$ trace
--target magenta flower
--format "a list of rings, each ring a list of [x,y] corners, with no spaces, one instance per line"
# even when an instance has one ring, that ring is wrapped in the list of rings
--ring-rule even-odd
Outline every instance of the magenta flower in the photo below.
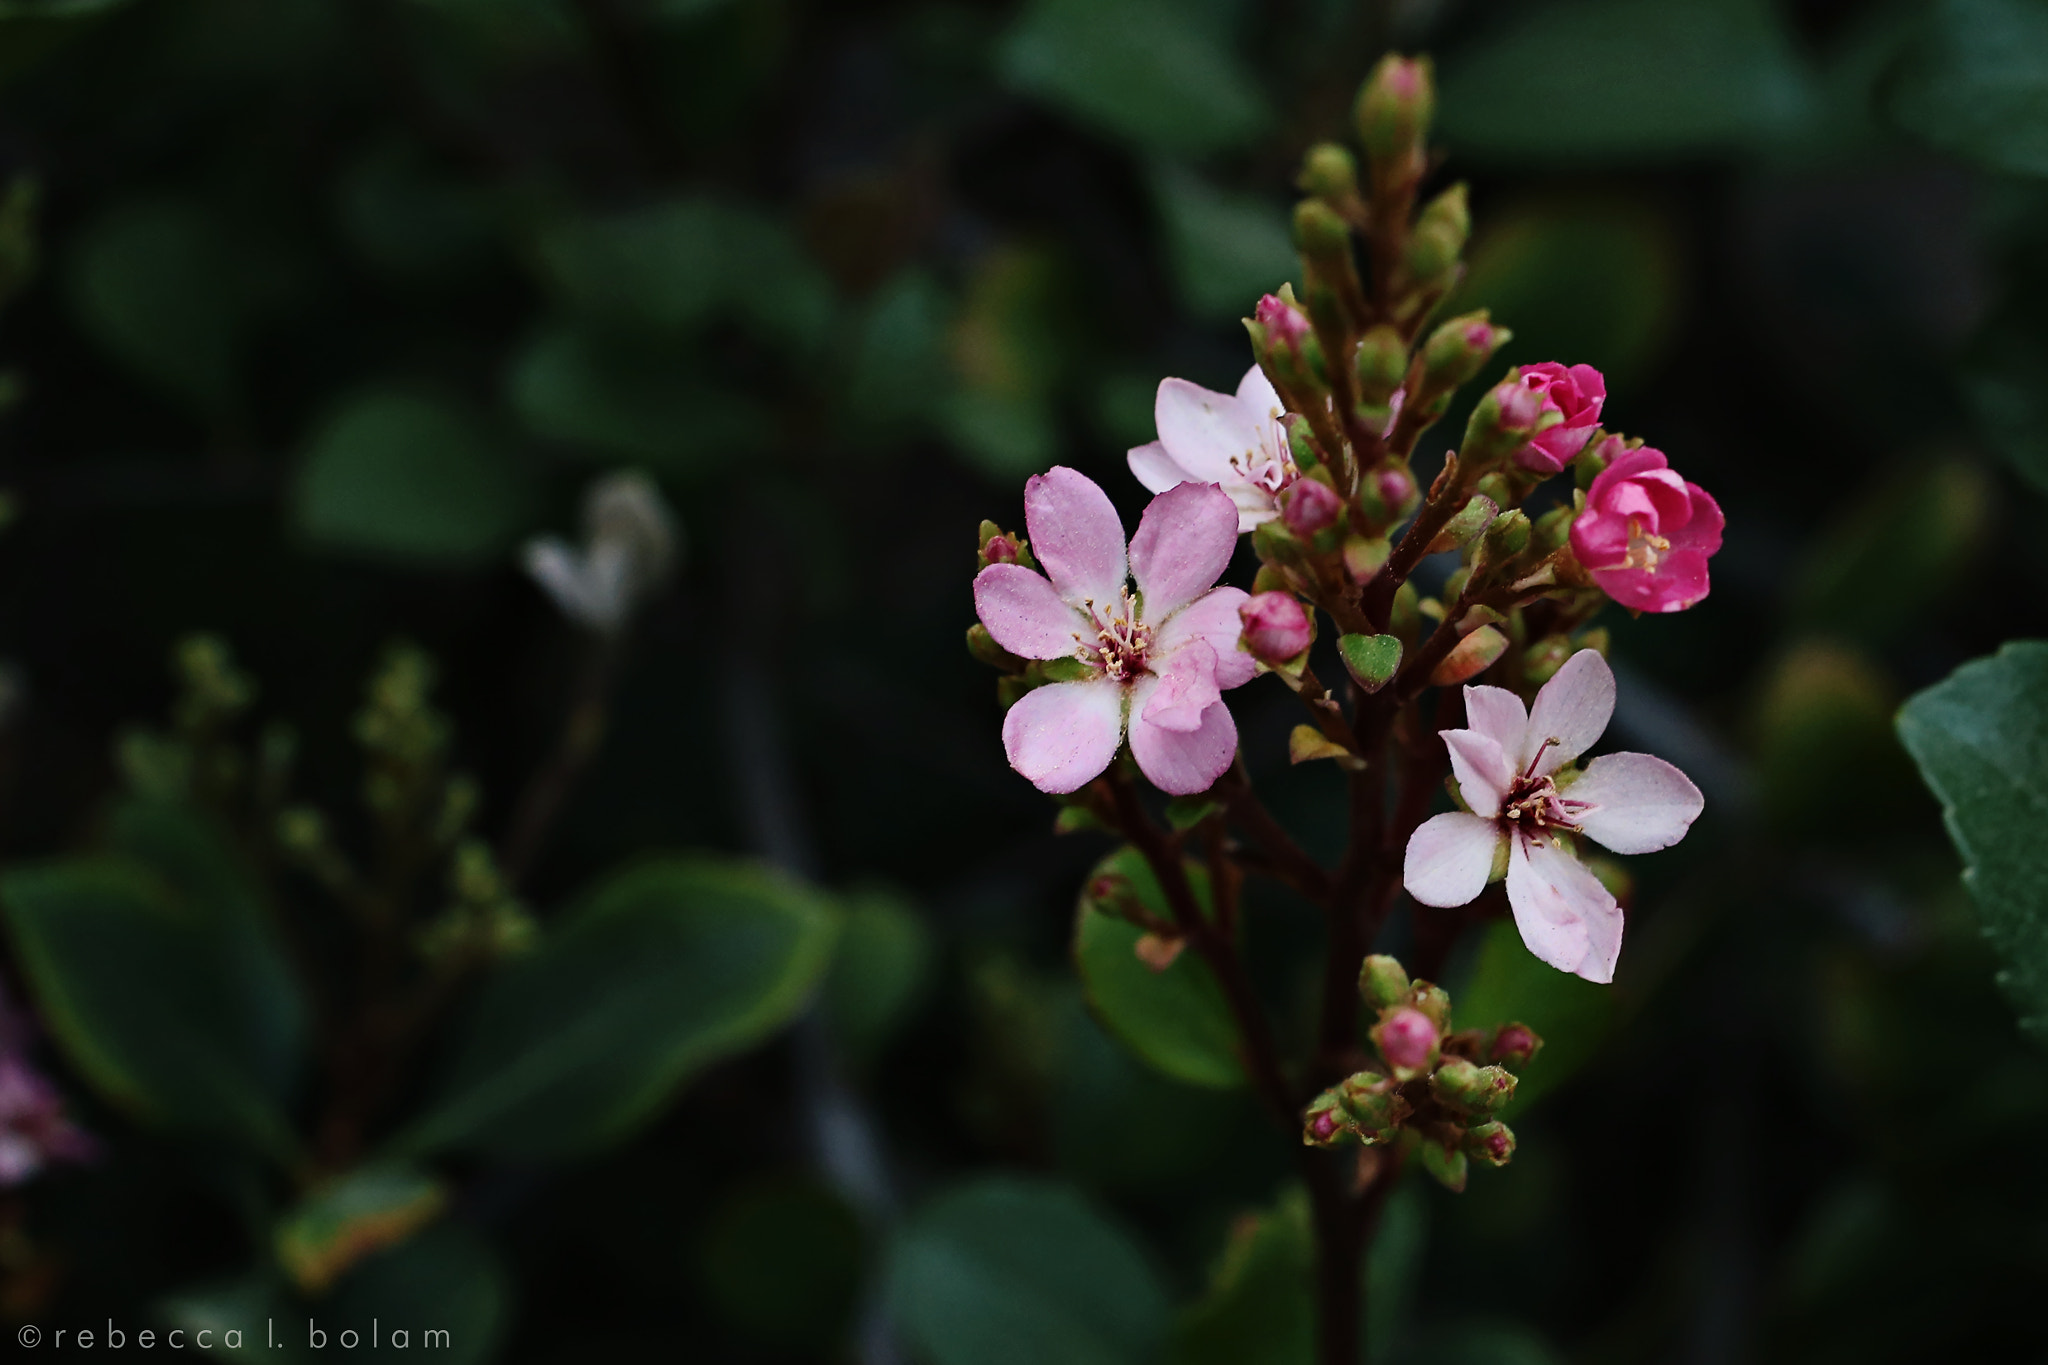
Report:
[[[1556,362],[1545,362],[1520,368],[1519,383],[1542,399],[1542,411],[1558,411],[1564,420],[1535,436],[1515,457],[1524,467],[1547,475],[1557,473],[1580,452],[1598,427],[1605,394],[1604,376],[1590,365],[1564,366]]]
[[[1697,485],[1687,482],[1671,469],[1663,452],[1647,447],[1621,451],[1590,484],[1585,508],[1573,523],[1570,534],[1572,548],[1597,585],[1619,604],[1637,611],[1674,612],[1698,604],[1709,592],[1708,559],[1721,547],[1724,518],[1715,500]],[[1618,447],[1621,438],[1608,438]]]
[[[1245,373],[1234,396],[1207,390],[1186,380],[1171,378],[1161,381],[1154,406],[1158,440],[1128,451],[1128,463],[1140,483],[1152,492],[1162,493],[1184,482],[1217,484],[1238,508],[1238,531],[1248,531],[1280,514],[1279,496],[1298,476],[1285,431],[1277,419],[1284,407],[1262,371],[1255,365]]]
[[[1151,500],[1126,553],[1122,523],[1098,485],[1072,469],[1057,467],[1026,483],[1027,534],[1045,577],[1013,563],[991,564],[973,582],[978,616],[996,642],[1020,658],[1077,661],[1087,670],[1081,679],[1042,686],[1024,695],[1004,717],[1003,740],[1012,767],[1046,793],[1075,792],[1107,769],[1127,732],[1133,755],[1146,777],[1167,794],[1186,795],[1206,790],[1230,766],[1238,745],[1234,721],[1219,694],[1247,682],[1257,672],[1254,657],[1238,648],[1243,590],[1212,586],[1228,565],[1238,535],[1238,508],[1213,484],[1180,483]]]
[[[1668,762],[1638,753],[1615,753],[1595,759],[1581,772],[1566,767],[1601,737],[1613,712],[1614,675],[1599,653],[1581,649],[1543,686],[1529,712],[1512,692],[1484,685],[1464,688],[1469,728],[1442,731],[1461,796],[1468,810],[1437,815],[1417,828],[1406,847],[1405,889],[1420,904],[1445,908],[1469,903],[1490,881],[1504,851],[1508,900],[1524,942],[1534,955],[1553,966],[1600,983],[1611,982],[1623,932],[1623,914],[1614,897],[1579,860],[1566,836],[1583,835],[1619,854],[1647,853],[1677,843],[1704,806],[1696,786]]]

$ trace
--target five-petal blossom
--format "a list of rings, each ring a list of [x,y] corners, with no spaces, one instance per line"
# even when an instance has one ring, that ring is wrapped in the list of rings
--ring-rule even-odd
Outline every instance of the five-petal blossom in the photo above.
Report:
[[[1184,482],[1217,484],[1238,509],[1238,531],[1248,531],[1280,514],[1280,496],[1299,475],[1284,428],[1278,420],[1285,407],[1260,368],[1254,364],[1244,375],[1234,395],[1215,392],[1179,378],[1163,379],[1157,391],[1154,414],[1159,439],[1128,451],[1130,470],[1148,490],[1160,494]]]
[[[1073,469],[1056,467],[1026,483],[1025,510],[1030,543],[1045,576],[1013,563],[991,563],[973,581],[977,614],[998,645],[1025,659],[1077,661],[1084,676],[1039,687],[1024,695],[1005,715],[1002,738],[1012,767],[1048,794],[1074,792],[1107,769],[1127,732],[1133,755],[1146,777],[1165,792],[1181,796],[1206,790],[1228,768],[1236,753],[1237,729],[1220,693],[1251,680],[1258,663],[1238,646],[1244,590],[1212,586],[1229,563],[1238,535],[1238,507],[1214,484],[1180,482],[1151,500],[1126,551],[1123,527],[1109,499],[1095,483]]]
[[[1702,794],[1684,774],[1664,760],[1638,753],[1614,753],[1595,759],[1579,774],[1566,768],[1602,735],[1614,710],[1614,674],[1598,652],[1583,650],[1573,655],[1542,688],[1528,712],[1515,694],[1489,685],[1464,688],[1469,728],[1442,731],[1466,810],[1438,814],[1416,829],[1406,848],[1404,879],[1409,894],[1424,906],[1453,907],[1473,901],[1490,881],[1500,852],[1507,853],[1506,890],[1515,920],[1529,951],[1553,966],[1602,984],[1612,980],[1623,931],[1623,913],[1615,898],[1577,858],[1566,836],[1580,834],[1619,854],[1647,853],[1677,843],[1703,808]]]

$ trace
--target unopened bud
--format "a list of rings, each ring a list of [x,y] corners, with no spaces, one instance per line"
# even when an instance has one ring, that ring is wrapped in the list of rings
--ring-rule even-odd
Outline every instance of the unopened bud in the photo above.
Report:
[[[1484,1114],[1496,1112],[1513,1097],[1517,1077],[1499,1065],[1481,1067],[1466,1059],[1454,1057],[1444,1060],[1432,1077],[1432,1088],[1442,1099],[1471,1111]]]
[[[1303,1145],[1323,1147],[1335,1146],[1355,1137],[1349,1117],[1341,1108],[1336,1093],[1333,1089],[1320,1094],[1309,1106],[1304,1115]]]
[[[1531,645],[1523,657],[1523,673],[1525,681],[1539,686],[1553,677],[1575,650],[1570,638],[1563,634],[1551,634]]]
[[[1016,563],[1028,568],[1037,568],[1023,537],[1006,532],[992,521],[984,519],[979,528],[979,569],[995,563]]]
[[[1367,957],[1362,964],[1359,979],[1359,987],[1363,1000],[1376,1010],[1385,1010],[1408,1000],[1411,985],[1409,976],[1399,961],[1391,956],[1375,954]]]
[[[1412,1107],[1400,1092],[1393,1079],[1380,1073],[1367,1071],[1352,1075],[1333,1089],[1339,1104],[1369,1143],[1394,1128],[1413,1112]]]
[[[1410,275],[1418,284],[1428,287],[1448,285],[1464,251],[1470,231],[1470,217],[1463,183],[1450,188],[1431,202],[1420,217],[1406,245],[1404,263]]]
[[[1405,517],[1414,507],[1419,491],[1412,473],[1401,461],[1390,460],[1375,467],[1369,477],[1375,494],[1395,519]]]
[[[1367,331],[1361,339],[1355,356],[1355,367],[1361,398],[1370,405],[1384,406],[1405,381],[1409,362],[1408,346],[1396,329],[1381,323]]]
[[[1367,537],[1352,535],[1345,540],[1341,553],[1346,573],[1354,582],[1363,585],[1375,577],[1391,555],[1391,542],[1387,536]]]
[[[1306,472],[1319,467],[1324,461],[1306,419],[1295,413],[1283,414],[1282,423],[1287,435],[1290,455],[1298,469]]]
[[[1357,202],[1359,195],[1356,162],[1349,150],[1333,141],[1313,145],[1306,155],[1297,184],[1305,193],[1316,196],[1335,207],[1340,207]]]
[[[1588,442],[1573,461],[1575,485],[1581,490],[1588,489],[1596,476],[1628,449],[1628,441],[1620,435],[1611,434]]]
[[[1388,54],[1382,59],[1362,88],[1355,110],[1361,141],[1374,162],[1400,162],[1419,152],[1433,118],[1435,97],[1432,66],[1429,59]]]
[[[1254,551],[1263,562],[1275,564],[1298,564],[1303,556],[1303,544],[1287,527],[1282,519],[1272,519],[1261,523],[1253,530],[1252,539]]]
[[[1464,1150],[1489,1165],[1499,1167],[1508,1164],[1515,1150],[1516,1142],[1514,1135],[1507,1125],[1496,1120],[1479,1124],[1468,1130],[1465,1136]]]
[[[1579,510],[1573,505],[1561,505],[1543,514],[1534,524],[1533,541],[1540,555],[1547,555],[1561,548],[1568,542],[1571,525]]]
[[[1430,1072],[1437,1060],[1440,1034],[1437,1025],[1419,1009],[1403,1006],[1387,1012],[1371,1032],[1372,1040],[1398,1079],[1406,1080]]]
[[[1326,204],[1316,199],[1305,199],[1296,204],[1293,221],[1295,242],[1299,251],[1312,262],[1322,259],[1332,259],[1341,255],[1347,258],[1350,250],[1350,229],[1341,216]]]
[[[1422,348],[1423,388],[1432,398],[1445,394],[1472,379],[1512,334],[1506,329],[1492,324],[1486,309],[1445,321],[1433,331]]]
[[[1309,318],[1299,305],[1288,299],[1271,294],[1263,295],[1255,308],[1255,320],[1264,328],[1269,345],[1298,352],[1310,335],[1311,327]]]
[[[1281,497],[1282,516],[1290,530],[1300,537],[1308,538],[1334,524],[1342,513],[1343,501],[1330,486],[1312,478],[1296,479],[1286,490]]]
[[[1247,652],[1265,663],[1277,665],[1297,657],[1310,646],[1314,637],[1313,621],[1308,612],[1292,594],[1284,592],[1266,592],[1251,596],[1239,607],[1239,614],[1243,626],[1242,643]]]
[[[1468,424],[1460,460],[1488,462],[1508,456],[1524,447],[1532,437],[1564,420],[1562,412],[1553,405],[1546,406],[1543,395],[1522,382],[1516,374],[1490,389],[1475,408]]]
[[[1531,1028],[1518,1022],[1511,1022],[1500,1027],[1496,1032],[1487,1051],[1488,1057],[1494,1062],[1517,1074],[1541,1048],[1542,1040]]]
[[[1498,516],[1487,528],[1483,536],[1484,551],[1488,564],[1498,564],[1518,556],[1530,543],[1532,528],[1528,517],[1520,508],[1514,508]]]

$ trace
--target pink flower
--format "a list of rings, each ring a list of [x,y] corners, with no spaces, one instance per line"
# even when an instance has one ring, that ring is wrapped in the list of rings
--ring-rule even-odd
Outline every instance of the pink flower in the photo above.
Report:
[[[1128,451],[1130,470],[1147,489],[1160,494],[1184,482],[1217,484],[1238,508],[1238,531],[1248,531],[1280,514],[1279,496],[1298,476],[1285,431],[1277,419],[1284,408],[1262,371],[1255,365],[1245,373],[1234,396],[1211,391],[1179,378],[1162,380],[1155,400],[1155,421],[1160,439]]]
[[[1269,664],[1281,664],[1296,657],[1309,647],[1313,639],[1312,621],[1302,605],[1290,592],[1271,591],[1250,596],[1239,608],[1245,649],[1254,657]]]
[[[1547,474],[1557,473],[1580,452],[1597,428],[1605,397],[1604,376],[1591,366],[1582,364],[1566,367],[1556,362],[1545,362],[1520,368],[1520,383],[1542,399],[1542,411],[1558,411],[1564,420],[1535,436],[1517,455],[1517,461],[1527,468]]]
[[[85,1161],[97,1154],[97,1144],[64,1115],[62,1100],[50,1082],[18,1055],[0,1055],[0,1189],[22,1185],[53,1161]]]
[[[1660,451],[1646,447],[1619,452],[1589,486],[1586,507],[1571,525],[1571,548],[1599,586],[1619,604],[1638,611],[1673,612],[1694,606],[1709,593],[1708,559],[1721,547],[1724,518],[1714,499],[1699,486],[1682,480]],[[1618,448],[1621,438],[1608,438]]]
[[[1237,536],[1238,510],[1214,484],[1181,483],[1151,500],[1126,553],[1122,524],[1104,492],[1072,468],[1057,467],[1027,482],[1025,498],[1028,538],[1046,577],[1015,564],[990,564],[973,582],[978,615],[997,643],[1024,659],[1080,661],[1087,676],[1034,689],[1017,702],[1004,717],[1003,738],[1011,766],[1045,792],[1074,792],[1106,770],[1127,732],[1133,755],[1146,777],[1166,793],[1183,796],[1205,790],[1228,768],[1236,752],[1236,726],[1220,694],[1254,677],[1257,661],[1237,647],[1242,627],[1238,612],[1248,595],[1237,588],[1212,587],[1231,559]]]
[[[1542,688],[1528,713],[1514,693],[1485,685],[1464,688],[1469,728],[1442,731],[1461,796],[1469,810],[1433,816],[1415,831],[1406,848],[1404,881],[1409,894],[1422,905],[1460,906],[1477,897],[1491,879],[1498,854],[1507,852],[1507,894],[1519,930],[1530,952],[1550,965],[1600,983],[1611,982],[1623,931],[1623,913],[1614,898],[1576,856],[1565,836],[1582,834],[1618,854],[1647,853],[1677,843],[1704,806],[1700,791],[1675,767],[1649,755],[1622,752],[1599,757],[1580,772],[1565,768],[1601,736],[1613,711],[1615,688],[1612,672],[1597,651],[1580,650]]]

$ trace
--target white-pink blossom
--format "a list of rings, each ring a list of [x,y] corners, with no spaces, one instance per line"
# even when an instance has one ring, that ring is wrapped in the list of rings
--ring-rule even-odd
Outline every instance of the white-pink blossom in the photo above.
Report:
[[[1130,470],[1147,489],[1159,494],[1185,482],[1217,484],[1238,508],[1238,531],[1248,531],[1280,514],[1279,495],[1299,476],[1286,433],[1278,419],[1285,407],[1258,365],[1247,370],[1234,395],[1208,390],[1181,378],[1163,379],[1154,400],[1158,440],[1128,451]]]
[[[1407,845],[1403,880],[1410,895],[1424,906],[1460,906],[1480,895],[1505,851],[1507,894],[1519,930],[1530,951],[1548,964],[1596,982],[1611,982],[1622,939],[1623,912],[1613,896],[1579,860],[1568,837],[1581,835],[1619,854],[1647,853],[1677,843],[1704,806],[1698,788],[1670,763],[1641,753],[1615,753],[1596,758],[1581,772],[1568,766],[1598,740],[1613,713],[1614,675],[1599,653],[1584,649],[1567,660],[1526,711],[1518,697],[1504,689],[1478,685],[1464,688],[1469,728],[1441,731],[1466,811],[1443,813],[1421,824]]]
[[[1258,664],[1238,646],[1243,590],[1212,586],[1227,566],[1237,539],[1237,508],[1214,484],[1180,483],[1153,498],[1126,550],[1122,523],[1105,493],[1077,470],[1057,467],[1028,481],[1024,501],[1029,542],[1045,576],[1013,563],[990,563],[973,582],[978,616],[998,645],[1025,659],[1077,661],[1084,676],[1039,687],[1023,696],[1005,715],[1003,738],[1011,766],[1046,793],[1071,793],[1104,772],[1127,735],[1140,770],[1161,790],[1180,796],[1206,790],[1230,766],[1238,746],[1235,725],[1220,693],[1250,680]]]

